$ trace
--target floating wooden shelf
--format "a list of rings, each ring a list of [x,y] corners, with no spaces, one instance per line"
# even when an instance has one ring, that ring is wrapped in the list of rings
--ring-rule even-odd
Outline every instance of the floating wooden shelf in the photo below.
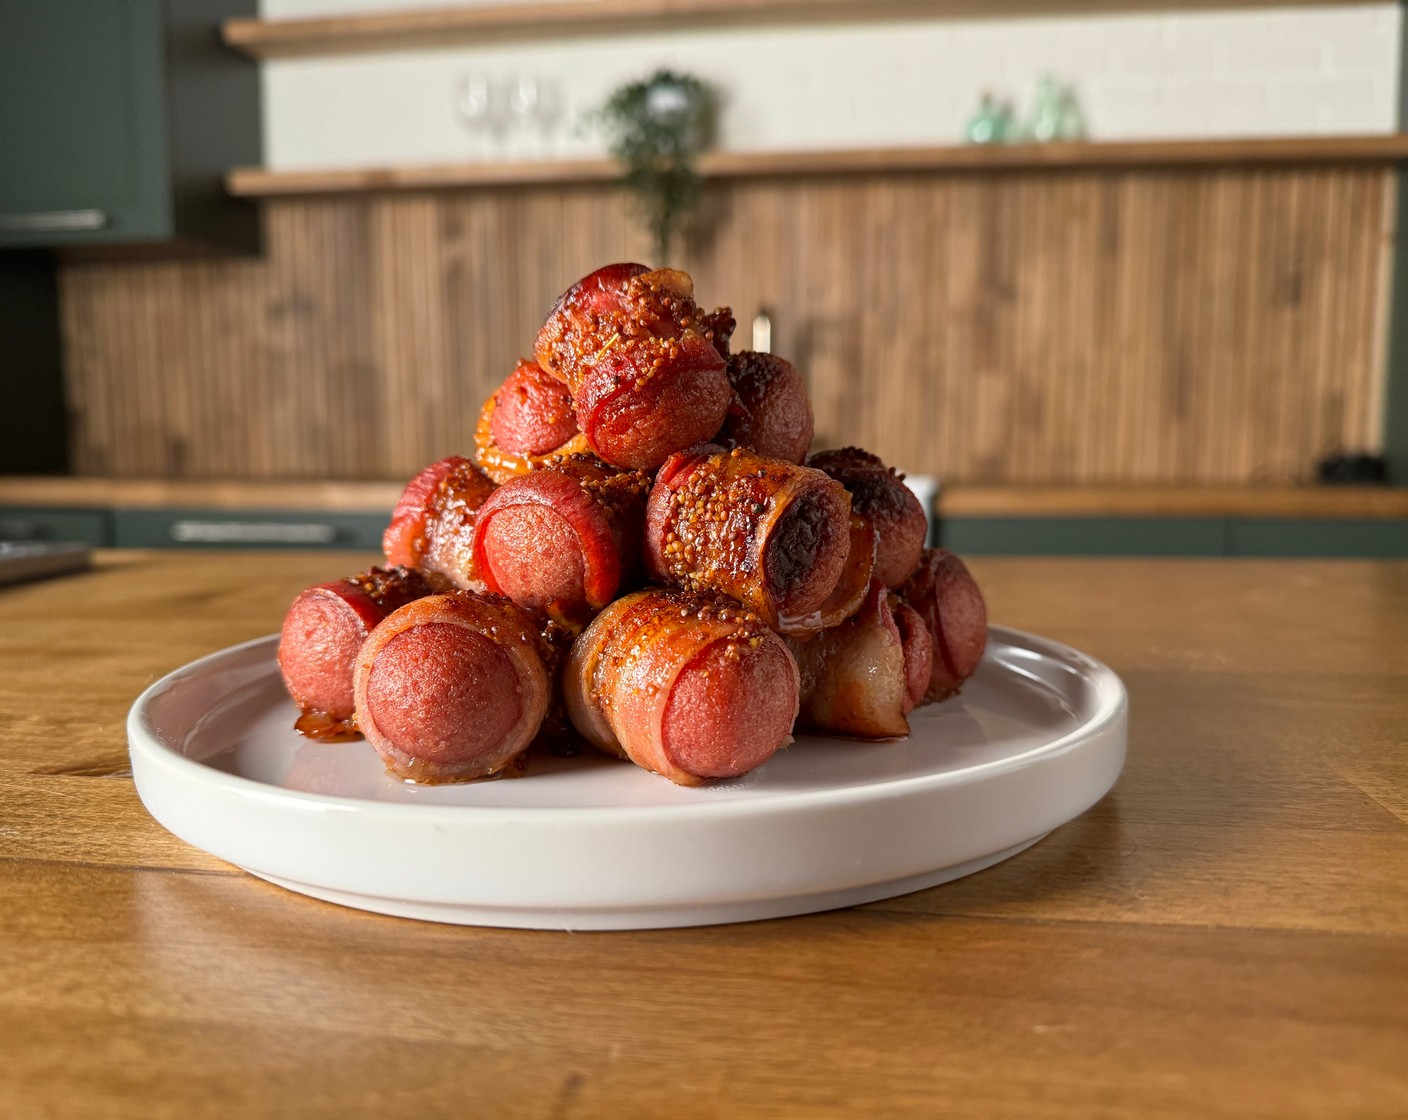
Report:
[[[1097,485],[983,485],[959,483],[943,487],[937,504],[943,517],[1249,517],[1339,519],[1408,519],[1408,487]],[[328,512],[388,512],[400,494],[404,483],[339,481],[191,481],[57,477],[0,477],[0,506],[149,508],[186,507],[238,510],[316,510]]]
[[[931,171],[969,171],[1222,165],[1393,162],[1408,159],[1408,133],[1376,136],[1272,138],[1268,139],[1062,143],[1034,145],[915,147],[909,148],[712,154],[701,161],[701,170],[710,178]],[[372,168],[281,171],[258,168],[236,168],[227,175],[227,190],[240,198],[557,183],[561,184],[612,181],[620,172],[612,161],[595,159],[509,163],[475,163]]]
[[[989,18],[1034,13],[1127,10],[1166,7],[1155,0],[560,0],[544,3],[494,4],[291,20],[232,19],[223,25],[225,43],[257,58],[365,52],[511,38],[542,38],[565,35],[608,34],[631,30],[768,23],[937,17]],[[1222,7],[1226,0],[1185,0],[1181,7]],[[1241,0],[1241,6],[1284,6],[1287,0]],[[1325,0],[1288,0],[1308,4]]]

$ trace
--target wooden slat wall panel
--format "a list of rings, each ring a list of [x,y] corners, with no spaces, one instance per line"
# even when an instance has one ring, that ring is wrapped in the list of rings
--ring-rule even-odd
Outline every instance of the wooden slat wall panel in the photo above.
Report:
[[[774,317],[774,348],[797,361],[812,388],[820,443],[861,443],[905,469],[971,482],[1283,482],[1303,479],[1326,450],[1376,445],[1391,172],[1381,168],[1287,167],[747,179],[711,185],[706,221],[679,252],[704,302],[731,302],[745,343],[752,314],[764,306]],[[625,198],[611,186],[592,184],[266,202],[268,254],[261,260],[66,265],[61,282],[78,473],[191,478],[396,478],[469,445],[477,407],[530,345],[541,316],[564,285],[601,262],[649,253]]]

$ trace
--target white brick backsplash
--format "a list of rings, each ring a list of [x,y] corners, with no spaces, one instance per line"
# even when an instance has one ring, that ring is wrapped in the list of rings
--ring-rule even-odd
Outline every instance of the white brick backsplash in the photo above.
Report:
[[[1213,22],[1207,31],[1212,42],[1216,68],[1219,73],[1245,76],[1274,77],[1290,74],[1318,74],[1325,69],[1325,47],[1320,39],[1309,34],[1298,35],[1259,20],[1236,30],[1241,33],[1233,34],[1226,20]]]
[[[1104,65],[1097,73],[1116,75],[1138,75],[1151,78],[1180,77],[1211,73],[1216,65],[1215,38],[1203,36],[1189,36],[1170,31],[1168,22],[1155,19],[1140,19],[1101,37],[1105,40]]]
[[[1039,77],[1052,72],[1077,87],[1093,138],[1119,139],[1390,132],[1396,129],[1402,11],[1396,3],[1366,5],[953,20],[940,19],[741,27],[494,43],[336,57],[272,60],[264,64],[266,162],[284,168],[597,154],[601,144],[592,136],[516,132],[504,146],[466,132],[452,110],[454,90],[464,74],[553,78],[576,113],[601,103],[612,87],[667,64],[699,74],[724,92],[720,145],[729,150],[793,149],[949,143],[957,140],[983,89],[1014,99],[1025,115]],[[264,13],[275,18],[429,5],[433,0],[264,0]]]
[[[1185,118],[1202,123],[1205,134],[1215,136],[1246,136],[1270,132],[1275,126],[1275,120],[1269,110],[1269,89],[1265,82],[1227,77],[1197,81],[1178,81],[1165,88],[1164,112],[1167,119]],[[1290,133],[1314,131],[1298,120],[1285,130]]]
[[[1278,80],[1271,88],[1272,105],[1277,111],[1289,117],[1313,120],[1315,126],[1306,130],[1327,134],[1353,133],[1363,131],[1359,123],[1372,114],[1374,108],[1384,97],[1375,78],[1348,76],[1335,76],[1313,80]]]
[[[1325,47],[1330,69],[1336,72],[1364,73],[1381,77],[1398,73],[1401,62],[1399,58],[1401,39],[1401,9],[1394,6],[1371,11],[1362,27],[1352,23],[1342,26],[1335,24],[1319,27],[1320,38]]]

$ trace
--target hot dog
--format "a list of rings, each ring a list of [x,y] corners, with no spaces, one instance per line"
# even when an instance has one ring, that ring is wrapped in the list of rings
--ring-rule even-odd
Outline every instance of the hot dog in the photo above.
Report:
[[[573,643],[564,674],[564,696],[572,723],[588,742],[608,753],[617,754],[684,786],[740,775],[758,767],[787,742],[799,705],[797,665],[783,641],[753,613],[718,595],[651,589],[622,597],[601,613]]]
[[[987,637],[986,607],[981,591],[961,560],[946,549],[924,550],[915,573],[897,590],[900,597],[922,617],[933,638],[932,673],[925,695],[925,702],[941,700],[958,692],[962,685],[977,669],[982,659]]]
[[[738,448],[728,452],[714,445],[704,445],[672,456],[659,470],[647,504],[644,550],[648,575],[659,582],[694,590],[726,593],[756,612],[767,624],[787,634],[810,633],[841,621],[859,607],[869,581],[875,546],[871,530],[851,518],[849,497],[841,485],[820,472]]]
[[[675,451],[712,437],[721,428],[732,393],[722,356],[714,344],[711,322],[693,301],[693,283],[688,274],[670,269],[649,270],[637,264],[618,264],[599,269],[576,283],[561,297],[538,334],[535,350],[539,366],[565,382],[572,396],[577,423],[593,452],[612,465],[636,469],[654,469]]]
[[[580,626],[614,598],[620,588],[637,578],[640,566],[640,543],[649,478],[641,472],[616,470],[590,455],[574,455],[550,466],[510,480],[493,493],[479,510],[474,537],[474,564],[489,590],[506,595],[521,605],[543,611],[564,624]]]
[[[424,597],[388,615],[367,638],[356,658],[354,693],[357,724],[391,771],[404,778],[431,783],[467,780],[499,773],[522,754],[536,737],[550,708],[559,653],[544,636],[542,621],[503,597],[460,591]]]
[[[368,634],[392,611],[434,590],[424,575],[408,567],[373,568],[352,577],[317,585],[300,592],[284,618],[277,660],[288,692],[303,711],[296,726],[311,737],[330,740],[355,737],[353,690],[353,674],[357,652]]]

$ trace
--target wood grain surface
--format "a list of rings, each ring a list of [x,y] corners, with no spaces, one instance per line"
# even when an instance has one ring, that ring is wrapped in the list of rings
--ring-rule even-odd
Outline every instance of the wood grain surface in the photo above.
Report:
[[[299,588],[361,566],[363,555],[104,553],[92,574],[0,591],[0,1115],[9,1118],[476,1116],[551,1118],[686,1117],[1403,1117],[1408,1087],[1408,563],[981,559],[973,563],[995,620],[1072,643],[1114,666],[1131,690],[1130,760],[1116,790],[1092,810],[1014,859],[957,883],[852,910],[748,925],[642,933],[564,934],[457,928],[385,918],[311,901],[249,877],[177,841],[146,816],[126,774],[124,715],[141,687],[193,657],[273,630]]]
[[[1380,439],[1393,172],[1381,167],[1019,171],[730,180],[709,187],[704,223],[680,253],[704,304],[731,303],[744,328],[760,308],[772,315],[774,348],[802,370],[816,410],[818,446],[858,442],[902,469],[969,483],[1287,483],[1308,481],[1318,458],[1335,449],[1372,449]],[[61,276],[67,384],[77,473],[126,477],[404,479],[433,459],[469,449],[478,408],[530,346],[544,315],[565,285],[606,261],[647,257],[648,248],[620,191],[603,183],[268,202],[265,257],[251,260],[65,264]]]
[[[1314,136],[1214,140],[1045,142],[1040,144],[964,145],[889,148],[708,153],[700,159],[699,170],[708,179],[855,173],[1021,169],[1164,167],[1210,165],[1225,166],[1391,163],[1408,158],[1408,134],[1353,136]],[[226,178],[228,191],[235,196],[251,198],[554,183],[591,183],[616,180],[621,174],[619,165],[607,159],[462,163],[298,170],[245,167],[231,169]]]
[[[981,485],[945,484],[935,502],[940,516],[1154,516],[1284,518],[1408,519],[1408,487],[1367,485],[1272,486],[1085,485],[1079,486]],[[355,482],[139,479],[53,476],[0,476],[0,506],[157,509],[175,506],[236,510],[285,510],[335,512],[385,512],[393,508],[405,481]]]

